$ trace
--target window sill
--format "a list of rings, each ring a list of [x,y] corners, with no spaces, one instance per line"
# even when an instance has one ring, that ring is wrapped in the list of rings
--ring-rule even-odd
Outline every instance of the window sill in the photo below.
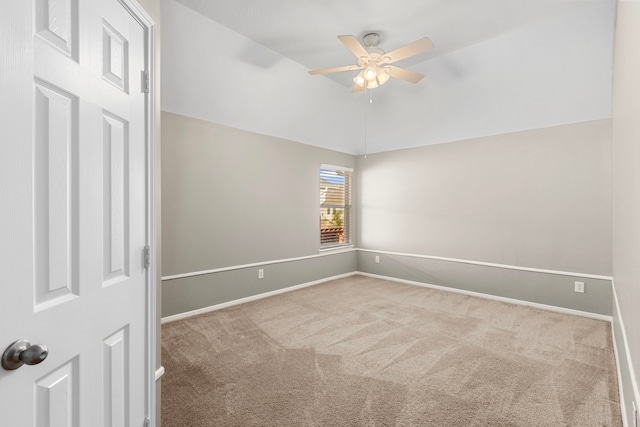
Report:
[[[346,252],[351,251],[355,248],[353,244],[343,244],[345,245],[340,245],[327,247],[323,247],[318,250],[318,254],[337,252]]]

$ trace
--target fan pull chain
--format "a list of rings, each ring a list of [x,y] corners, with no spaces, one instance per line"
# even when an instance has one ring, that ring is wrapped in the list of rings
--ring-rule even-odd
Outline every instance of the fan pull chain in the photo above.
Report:
[[[364,132],[364,157],[366,160],[367,156],[367,128],[368,108],[366,104],[365,103]],[[373,103],[373,90],[371,89],[365,88],[365,102],[367,99],[367,92],[368,94],[368,103],[371,104]]]
[[[365,103],[364,120],[364,158],[367,159],[367,123],[368,109],[366,104]],[[365,88],[365,102],[367,98],[367,92],[369,92],[369,102],[370,104],[372,100],[371,97],[371,89],[369,89]]]

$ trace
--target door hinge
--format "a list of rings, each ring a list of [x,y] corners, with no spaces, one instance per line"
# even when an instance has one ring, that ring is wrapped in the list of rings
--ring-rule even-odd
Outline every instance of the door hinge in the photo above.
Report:
[[[143,259],[144,267],[145,269],[150,267],[151,263],[151,249],[149,245],[144,246],[143,255]]]
[[[149,93],[150,91],[150,80],[149,73],[145,70],[144,70],[140,73],[142,73],[142,92],[145,93]]]

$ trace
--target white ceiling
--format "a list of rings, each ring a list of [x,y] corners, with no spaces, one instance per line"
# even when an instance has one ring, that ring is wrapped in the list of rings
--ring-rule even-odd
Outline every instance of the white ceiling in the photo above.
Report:
[[[383,151],[611,117],[611,78],[615,0],[384,0],[241,0],[231,1],[163,0],[162,33],[163,109],[253,131],[355,154]],[[417,86],[395,79],[372,92],[374,104],[366,104],[365,94],[351,94],[353,71],[324,76],[309,76],[307,70],[352,64],[356,60],[335,36],[349,34],[360,37],[373,30],[381,35],[381,46],[386,52],[428,35],[436,46],[429,52],[396,64],[427,75]]]

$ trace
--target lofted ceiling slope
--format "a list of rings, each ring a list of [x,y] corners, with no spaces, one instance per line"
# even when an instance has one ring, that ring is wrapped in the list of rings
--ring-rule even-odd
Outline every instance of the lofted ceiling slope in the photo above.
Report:
[[[162,41],[163,109],[243,129],[355,154],[378,152],[610,117],[615,0],[398,0],[393,2],[378,0],[276,0],[272,1],[244,0],[230,2],[201,0],[163,0]],[[428,35],[436,46],[429,52],[396,64],[427,75],[418,85],[393,80],[369,93],[351,94],[353,71],[323,76],[309,76],[307,70],[353,64],[356,59],[335,37],[347,33],[359,37],[373,30],[381,35],[380,47],[389,51]]]

